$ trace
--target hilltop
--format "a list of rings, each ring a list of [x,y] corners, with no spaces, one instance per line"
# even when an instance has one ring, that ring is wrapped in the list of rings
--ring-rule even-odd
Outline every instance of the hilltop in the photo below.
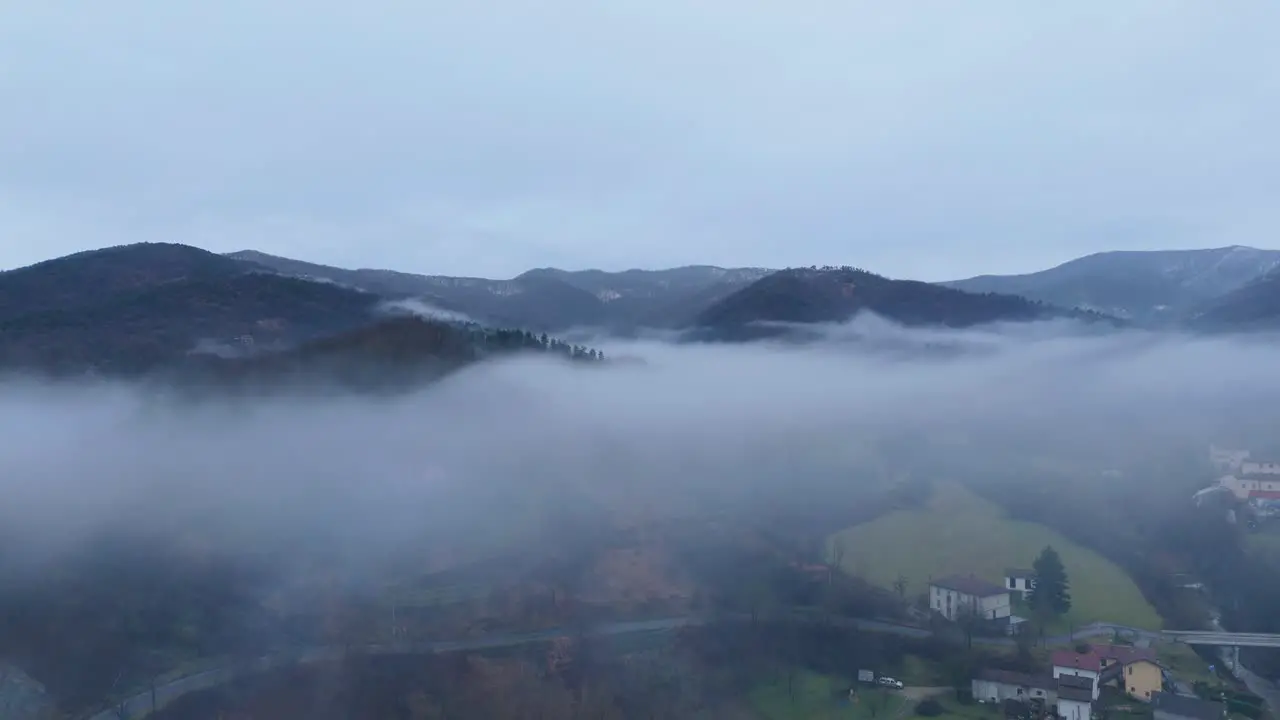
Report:
[[[141,243],[81,252],[0,273],[0,322],[28,314],[90,307],[116,295],[141,291],[166,283],[182,281],[222,281],[253,271],[254,266],[190,246],[161,243]]]
[[[0,321],[0,368],[37,370],[57,375],[93,372],[110,375],[138,375],[178,361],[195,352],[234,353],[253,348],[282,347],[322,335],[349,329],[369,322],[380,299],[375,295],[331,285],[266,274],[251,273],[219,278],[181,279],[103,297],[94,305],[30,313]]]
[[[756,323],[795,323],[804,324],[846,321],[861,311],[868,311],[907,326],[940,326],[960,328],[1001,321],[1027,321],[1057,317],[1096,317],[1084,313],[1065,311],[1017,296],[991,293],[976,294],[925,282],[891,279],[848,266],[788,269],[771,274],[713,304],[698,314],[695,324],[702,334],[714,337],[740,339],[759,336],[770,331],[751,327]]]

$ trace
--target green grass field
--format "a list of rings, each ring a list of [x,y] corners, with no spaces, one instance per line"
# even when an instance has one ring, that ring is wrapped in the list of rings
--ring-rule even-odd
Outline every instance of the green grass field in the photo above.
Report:
[[[953,693],[947,693],[936,698],[944,709],[944,713],[931,720],[997,720],[1003,716],[999,705],[978,703],[962,704],[956,700]]]
[[[1280,528],[1273,524],[1260,533],[1246,535],[1245,540],[1245,548],[1251,554],[1275,566],[1280,569]]]
[[[1181,643],[1163,642],[1155,645],[1161,663],[1165,665],[1178,679],[1190,683],[1198,681],[1216,682],[1217,678],[1209,669],[1209,664],[1189,646]]]
[[[908,701],[898,693],[868,687],[859,689],[856,702],[851,702],[845,692],[849,681],[805,671],[798,671],[793,682],[794,700],[785,678],[758,686],[749,693],[748,700],[753,711],[766,720],[893,720],[911,715]]]
[[[828,553],[834,558],[837,542],[842,550],[841,569],[889,589],[900,574],[906,579],[910,595],[926,592],[929,578],[971,573],[1000,585],[1007,567],[1029,568],[1043,546],[1052,545],[1062,556],[1069,578],[1074,607],[1066,620],[1078,626],[1099,620],[1148,629],[1161,629],[1161,620],[1126,573],[1110,561],[1040,524],[1010,520],[1002,509],[957,484],[938,485],[927,506],[919,510],[897,511],[842,531],[829,538]]]

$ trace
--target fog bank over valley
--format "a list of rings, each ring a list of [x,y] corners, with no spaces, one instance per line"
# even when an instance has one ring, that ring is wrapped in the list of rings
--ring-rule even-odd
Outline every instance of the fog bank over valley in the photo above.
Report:
[[[90,546],[105,533],[150,537],[163,531],[201,537],[207,549],[272,556],[330,546],[364,562],[411,546],[444,544],[461,554],[474,542],[487,552],[548,534],[567,513],[606,523],[642,512],[657,518],[733,508],[768,510],[771,497],[882,483],[887,468],[928,458],[959,467],[993,453],[1023,457],[1082,452],[1073,471],[1095,471],[1202,445],[1219,432],[1245,434],[1276,419],[1269,399],[1280,396],[1280,348],[1256,342],[1128,332],[1083,336],[1062,325],[966,331],[909,330],[866,318],[830,329],[831,341],[800,345],[673,345],[648,341],[599,343],[617,361],[585,368],[544,358],[518,358],[477,364],[424,389],[390,399],[337,394],[190,403],[121,384],[38,385],[11,380],[0,389],[4,502],[0,514],[11,556],[37,558]],[[893,457],[892,443],[906,435],[919,441],[908,456]],[[940,355],[927,350],[942,343],[956,350]]]

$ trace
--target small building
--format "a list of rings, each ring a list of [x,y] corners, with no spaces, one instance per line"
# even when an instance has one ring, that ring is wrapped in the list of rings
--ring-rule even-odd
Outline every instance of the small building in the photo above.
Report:
[[[1080,653],[1062,650],[1051,653],[1052,673],[1055,680],[1068,676],[1088,679],[1093,686],[1091,699],[1097,699],[1098,695],[1097,681],[1101,670],[1100,658],[1092,653]]]
[[[1021,594],[1024,600],[1029,596],[1035,584],[1035,574],[1033,570],[1012,568],[1005,571],[1005,587],[1012,593],[1016,592]]]
[[[1280,475],[1280,463],[1272,462],[1265,462],[1243,461],[1239,467],[1240,474],[1248,476],[1255,475]]]
[[[1159,692],[1163,686],[1163,674],[1154,650],[1147,648],[1101,644],[1091,646],[1086,653],[1062,650],[1052,653],[1053,675],[1055,679],[1067,676],[1087,678],[1093,683],[1092,699],[1097,701],[1101,686],[1112,683],[1133,698],[1142,701],[1150,701],[1154,693]]]
[[[1229,489],[1238,500],[1246,503],[1261,515],[1266,516],[1280,515],[1280,476],[1257,474],[1252,476],[1240,476],[1228,475],[1217,480],[1217,485]]]
[[[1064,675],[1057,678],[1056,694],[1058,699],[1057,706],[1057,715],[1065,720],[1091,720],[1092,712],[1092,702],[1097,699],[1097,692],[1096,683],[1087,677],[1070,675]]]
[[[1153,695],[1162,690],[1164,674],[1153,649],[1124,646],[1109,646],[1103,646],[1103,668],[1098,681],[1100,685],[1114,684],[1131,697],[1144,702],[1150,702]]]
[[[971,682],[971,692],[974,699],[984,703],[1000,703],[1009,699],[1025,702],[1037,700],[1047,705],[1057,703],[1056,682],[1051,675],[1038,676],[998,669],[983,669],[977,673]]]
[[[1222,720],[1226,715],[1226,707],[1221,703],[1204,700],[1199,698],[1182,696],[1161,691],[1153,694],[1152,699],[1153,720]]]
[[[968,613],[985,620],[1002,620],[1010,616],[1010,602],[1008,590],[971,574],[951,576],[930,581],[930,607],[947,619],[954,621]]]

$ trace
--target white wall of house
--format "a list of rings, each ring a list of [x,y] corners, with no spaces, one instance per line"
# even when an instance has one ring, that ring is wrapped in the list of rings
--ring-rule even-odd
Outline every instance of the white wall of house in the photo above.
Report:
[[[1231,476],[1225,476],[1218,479],[1217,484],[1227,488],[1240,500],[1247,500],[1253,492],[1280,492],[1280,479],[1268,479],[1246,478]]]
[[[1057,706],[1058,715],[1066,720],[1090,720],[1091,716],[1091,704],[1089,703],[1064,699],[1059,699]]]
[[[1021,594],[1024,599],[1029,595],[1034,586],[1034,580],[1026,577],[1005,577],[1005,587],[1011,592],[1017,592]]]
[[[974,699],[984,702],[1001,702],[1007,699],[1026,700],[1030,698],[1036,698],[1044,700],[1048,704],[1053,704],[1056,700],[1056,693],[1040,688],[1020,686],[988,680],[974,679],[971,684],[971,691]]]
[[[1006,618],[1011,614],[1010,596],[1008,592],[985,597],[981,599],[981,609],[983,618],[992,620]]]
[[[993,681],[973,679],[971,683],[971,692],[974,699],[983,702],[997,702],[1005,699],[1008,686]]]
[[[1091,678],[1093,682],[1092,696],[1094,700],[1098,699],[1100,691],[1098,681],[1099,673],[1093,671],[1055,665],[1053,669],[1053,677],[1056,679],[1064,675]]]
[[[967,609],[974,609],[982,618],[991,620],[1005,618],[1010,615],[1010,602],[1008,593],[1001,593],[981,598],[954,590],[937,586],[930,586],[930,607],[950,620],[955,620]]]
[[[954,591],[936,586],[931,586],[930,590],[931,598],[930,606],[934,610],[950,620],[956,620],[963,608],[973,601],[971,597]]]
[[[1240,472],[1245,475],[1255,474],[1280,475],[1280,463],[1272,462],[1263,462],[1245,461],[1240,464]]]

